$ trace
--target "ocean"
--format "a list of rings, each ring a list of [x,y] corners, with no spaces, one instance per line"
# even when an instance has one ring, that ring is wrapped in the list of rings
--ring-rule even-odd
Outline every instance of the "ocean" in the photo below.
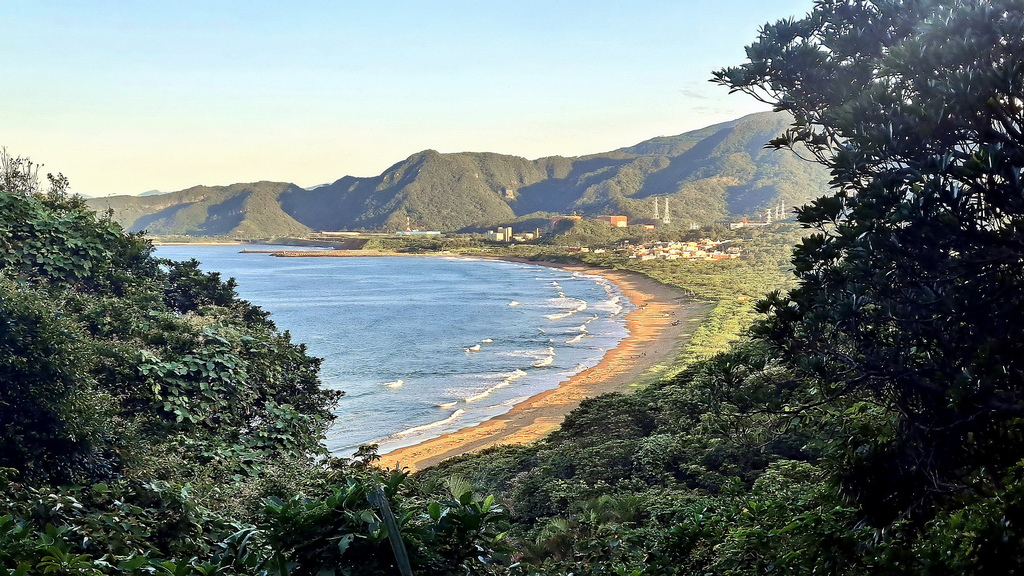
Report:
[[[509,411],[514,404],[550,388],[596,363],[627,334],[625,316],[632,304],[605,278],[548,267],[484,259],[436,257],[403,257],[283,258],[262,254],[243,254],[241,245],[183,245],[158,247],[157,256],[179,260],[196,258],[203,269],[237,279],[239,295],[268,311],[280,330],[289,330],[294,342],[306,342],[310,354],[324,359],[320,376],[325,387],[345,391],[326,439],[327,448],[334,454],[349,456],[362,444],[379,443],[381,454],[475,424]]]

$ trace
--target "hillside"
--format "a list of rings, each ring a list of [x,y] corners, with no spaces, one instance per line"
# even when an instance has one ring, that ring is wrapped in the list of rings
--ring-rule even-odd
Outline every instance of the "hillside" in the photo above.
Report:
[[[86,200],[89,207],[100,211],[112,209],[118,222],[132,231],[147,230],[156,233],[207,236],[228,235],[254,237],[307,233],[310,229],[282,210],[279,199],[283,193],[300,189],[292,183],[259,182],[226,186],[198,186],[176,192],[146,196],[116,196]]]
[[[599,214],[622,213],[634,220],[652,218],[656,198],[662,211],[667,201],[674,221],[681,225],[714,223],[732,217],[754,215],[761,209],[779,203],[798,205],[825,192],[827,173],[819,166],[797,159],[793,153],[763,149],[765,143],[782,132],[790,117],[772,113],[759,113],[677,136],[661,137],[610,152],[571,158],[556,156],[532,160],[510,155],[465,152],[446,154],[427,149],[393,165],[378,176],[365,178],[346,176],[330,184],[306,190],[290,183],[264,182],[215,187],[200,186],[177,192],[143,197],[119,196],[88,200],[92,209],[113,209],[116,220],[128,229],[164,234],[267,236],[302,233],[309,230],[370,229],[397,230],[405,227],[407,217],[416,228],[452,231],[467,227],[508,223],[535,212]]]

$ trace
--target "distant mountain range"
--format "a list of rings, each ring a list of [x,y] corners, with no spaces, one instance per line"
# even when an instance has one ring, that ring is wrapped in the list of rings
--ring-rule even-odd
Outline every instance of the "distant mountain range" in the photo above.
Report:
[[[219,186],[198,186],[180,191],[144,196],[111,196],[86,200],[96,210],[113,209],[115,219],[130,230],[164,234],[259,237],[302,234],[314,230],[397,230],[406,228],[407,217],[415,228],[447,231],[509,223],[554,214],[626,214],[633,222],[653,218],[655,198],[662,214],[667,201],[674,223],[705,225],[740,216],[754,216],[768,206],[801,204],[825,192],[829,175],[821,166],[801,160],[790,152],[764,149],[765,143],[782,133],[792,119],[769,111],[676,136],[660,137],[610,152],[578,157],[553,156],[534,160],[492,153],[440,153],[430,149],[413,155],[374,177],[347,177],[308,190],[291,183],[266,181]]]

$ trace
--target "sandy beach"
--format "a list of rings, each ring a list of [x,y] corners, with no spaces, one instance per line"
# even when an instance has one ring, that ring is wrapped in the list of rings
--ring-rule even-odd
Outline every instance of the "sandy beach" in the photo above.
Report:
[[[691,334],[707,312],[709,306],[691,301],[680,291],[639,274],[592,267],[529,262],[533,264],[558,266],[567,270],[602,276],[615,283],[636,307],[626,318],[629,334],[616,348],[609,350],[597,365],[574,376],[553,389],[538,394],[515,406],[508,412],[474,426],[411,446],[397,449],[383,455],[377,464],[390,468],[397,466],[415,471],[428,467],[448,458],[502,444],[518,444],[536,441],[557,428],[567,414],[587,398],[610,392],[624,392],[655,377],[675,360]]]

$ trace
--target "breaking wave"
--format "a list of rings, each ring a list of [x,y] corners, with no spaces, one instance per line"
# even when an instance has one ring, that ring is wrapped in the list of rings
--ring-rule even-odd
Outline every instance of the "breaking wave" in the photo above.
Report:
[[[453,421],[466,412],[466,409],[458,409],[448,417],[442,420],[404,430],[395,434],[395,436],[401,436],[423,431],[442,426]]]

